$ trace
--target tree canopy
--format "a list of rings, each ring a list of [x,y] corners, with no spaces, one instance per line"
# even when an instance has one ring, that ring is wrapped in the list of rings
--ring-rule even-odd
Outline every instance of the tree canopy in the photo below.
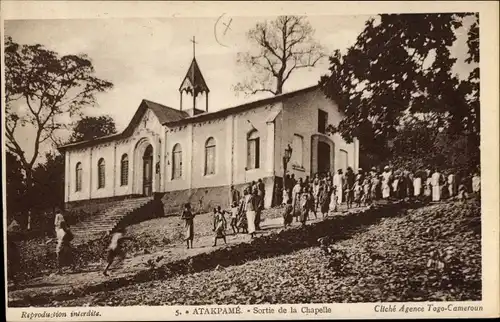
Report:
[[[238,63],[251,71],[251,75],[243,81],[238,83],[234,88],[237,92],[242,92],[251,95],[261,92],[267,92],[277,95],[282,93],[284,85],[294,71],[304,68],[314,67],[325,55],[322,46],[313,38],[314,30],[305,16],[279,16],[276,20],[259,23],[253,28],[247,32],[247,38],[253,46],[252,50],[238,54]]]
[[[101,137],[111,135],[116,133],[116,126],[114,120],[109,116],[105,115],[103,116],[96,116],[98,117],[90,116],[84,117],[77,122],[73,129],[70,139],[71,143],[82,141],[92,140]]]
[[[95,94],[111,89],[113,84],[95,76],[94,68],[90,59],[85,55],[67,55],[61,56],[39,44],[33,45],[19,45],[10,37],[6,37],[5,44],[5,80],[6,114],[5,131],[7,140],[6,146],[9,151],[18,157],[27,176],[29,183],[33,168],[40,154],[41,146],[44,142],[57,141],[59,130],[63,130],[68,128],[70,118],[79,116],[84,107],[95,105],[96,101]],[[33,152],[31,156],[27,155],[21,146],[20,142],[27,139],[24,133],[17,134],[19,129],[27,126],[32,127],[35,134],[29,138],[33,144]]]
[[[464,27],[464,19],[474,19],[467,32],[469,51],[465,63],[477,64],[479,60],[479,49],[478,16],[471,13],[451,14],[385,14],[369,20],[353,45],[343,55],[339,49],[330,57],[330,75],[322,77],[320,82],[326,95],[337,102],[339,107],[346,116],[336,127],[330,126],[330,131],[339,133],[349,142],[355,137],[359,138],[364,149],[369,152],[386,151],[386,142],[395,138],[400,134],[405,118],[428,119],[436,130],[440,129],[451,135],[464,134],[479,146],[479,66],[473,69],[469,77],[461,78],[452,69],[458,58],[452,56],[450,49],[457,39],[457,30]]]

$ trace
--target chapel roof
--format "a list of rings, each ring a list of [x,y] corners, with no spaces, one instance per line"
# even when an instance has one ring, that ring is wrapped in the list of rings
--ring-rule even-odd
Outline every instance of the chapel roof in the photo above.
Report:
[[[158,119],[161,124],[163,124],[167,122],[171,122],[178,121],[185,118],[189,117],[189,114],[187,112],[178,110],[167,106],[144,99],[143,102],[154,112]]]
[[[219,110],[213,112],[200,114],[185,118],[174,121],[169,121],[162,124],[169,126],[174,126],[186,124],[203,121],[216,118],[222,117],[233,114],[238,113],[265,105],[270,104],[284,100],[295,96],[301,94],[319,89],[319,85],[315,85],[297,90],[281,94],[266,98],[261,99],[236,106]]]
[[[132,134],[136,126],[140,121],[146,111],[149,109],[155,114],[161,124],[178,121],[189,116],[187,112],[178,110],[167,106],[144,99],[143,99],[139,107],[126,129],[120,133],[119,133],[98,138],[91,140],[82,141],[68,144],[58,147],[58,150],[62,152],[70,148],[81,148],[93,145],[97,143],[102,143],[125,138]]]
[[[58,147],[58,150],[62,152],[70,148],[81,148],[99,143],[102,143],[124,138],[131,136],[136,126],[140,121],[147,109],[151,109],[157,117],[160,123],[167,126],[175,126],[204,121],[238,113],[272,103],[282,101],[300,94],[313,91],[319,88],[319,84],[309,87],[254,101],[240,105],[208,113],[204,113],[191,116],[186,112],[182,111],[157,103],[143,99],[138,109],[126,129],[120,133],[98,138],[93,140],[83,141],[72,143]]]

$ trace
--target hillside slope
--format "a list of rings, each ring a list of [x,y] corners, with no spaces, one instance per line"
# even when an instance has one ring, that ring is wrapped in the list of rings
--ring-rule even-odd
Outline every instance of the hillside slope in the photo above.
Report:
[[[285,255],[250,261],[244,264],[179,276],[157,281],[136,284],[109,292],[100,292],[57,304],[65,306],[94,305],[165,305],[291,303],[306,303],[408,301],[460,301],[481,299],[481,254],[480,207],[477,201],[466,205],[454,202],[426,206],[408,211],[400,216],[385,218],[348,238],[331,245],[337,255],[327,255],[318,247],[307,248]]]

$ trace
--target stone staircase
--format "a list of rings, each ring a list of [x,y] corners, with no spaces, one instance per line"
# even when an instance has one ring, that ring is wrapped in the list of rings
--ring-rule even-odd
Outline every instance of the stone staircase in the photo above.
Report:
[[[152,211],[152,209],[145,209],[154,203],[154,197],[141,197],[139,198],[135,198],[123,200],[100,213],[91,216],[71,227],[71,229],[74,235],[74,240],[71,242],[75,245],[81,244],[101,238],[121,224],[127,225],[126,221],[129,221],[129,223],[141,221],[129,217],[140,216],[140,211]],[[150,214],[145,214],[149,217],[150,217]]]

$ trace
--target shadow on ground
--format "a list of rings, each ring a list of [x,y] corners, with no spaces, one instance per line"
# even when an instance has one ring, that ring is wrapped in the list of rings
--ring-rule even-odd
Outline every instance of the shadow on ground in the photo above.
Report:
[[[9,307],[41,306],[52,301],[62,301],[72,299],[96,292],[109,291],[133,284],[169,278],[175,276],[214,269],[218,266],[224,267],[243,264],[248,261],[288,254],[298,250],[319,245],[316,239],[327,236],[333,242],[350,238],[353,234],[360,233],[370,226],[377,223],[383,218],[399,216],[403,215],[409,207],[418,207],[422,205],[401,203],[377,205],[362,211],[331,217],[324,220],[301,227],[281,230],[277,233],[263,236],[254,239],[250,242],[231,245],[208,252],[195,255],[191,257],[171,262],[139,272],[131,276],[113,278],[101,283],[62,290],[54,294],[54,292],[41,293],[34,296],[26,296],[22,299],[9,301]]]

